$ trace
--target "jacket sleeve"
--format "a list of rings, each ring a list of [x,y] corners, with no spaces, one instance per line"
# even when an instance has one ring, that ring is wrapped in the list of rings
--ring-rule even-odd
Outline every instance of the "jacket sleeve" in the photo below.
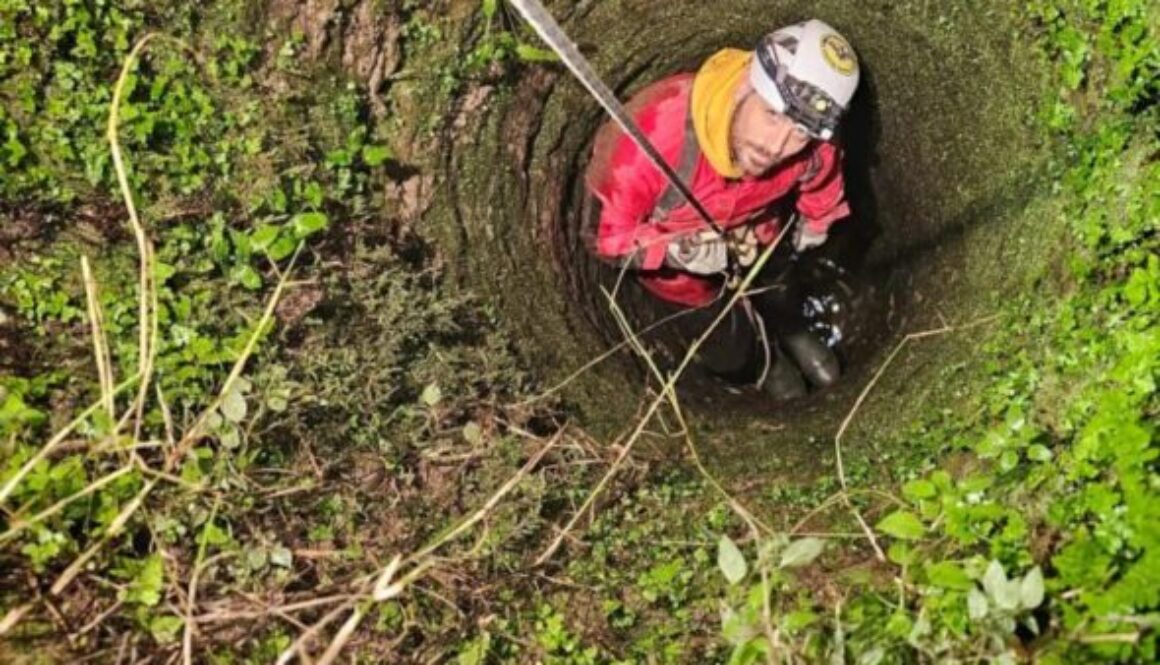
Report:
[[[607,169],[598,182],[588,181],[589,190],[601,203],[600,214],[591,243],[594,253],[600,258],[613,264],[643,270],[655,270],[663,265],[668,239],[661,229],[650,223],[649,218],[665,187],[663,176],[628,136],[621,134],[617,139]]]
[[[809,230],[816,233],[826,233],[833,223],[850,215],[851,211],[845,196],[843,169],[843,155],[840,147],[830,143],[820,143],[816,149],[815,156],[815,166],[801,185],[796,206]]]

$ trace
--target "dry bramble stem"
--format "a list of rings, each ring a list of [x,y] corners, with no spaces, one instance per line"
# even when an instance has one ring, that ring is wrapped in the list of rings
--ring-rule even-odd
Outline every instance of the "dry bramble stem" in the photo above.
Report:
[[[690,429],[685,418],[677,395],[672,383],[666,383],[663,374],[649,353],[640,342],[615,299],[606,293],[611,309],[627,340],[661,383],[667,388],[662,394],[667,398],[680,426],[687,446],[699,471],[715,490],[720,493],[734,512],[746,523],[755,542],[760,542],[763,528],[766,533],[773,533],[772,529],[763,523],[737,499],[723,487],[702,463]],[[764,565],[759,570],[762,586],[762,628],[772,648],[766,655],[767,662],[772,665],[780,643],[778,630],[773,626],[769,572]],[[708,336],[719,322],[715,322],[703,335]],[[754,269],[759,270],[762,261]]]
[[[133,409],[139,430],[153,362],[153,348],[151,341],[150,307],[154,300],[150,295],[154,286],[152,282],[153,260],[151,243],[140,220],[129,184],[124,161],[118,138],[119,110],[126,82],[140,55],[149,42],[162,36],[151,32],[138,41],[125,59],[113,93],[106,130],[115,172],[138,248],[139,258],[139,296],[138,317],[139,335],[138,372],[141,379]]]
[[[772,533],[772,529],[760,520],[718,482],[703,464],[677,395],[675,389],[663,393],[667,398],[680,427],[680,433],[683,437],[698,470],[711,486],[725,499],[728,504],[750,527],[756,534],[761,532]],[[646,363],[653,374],[663,385],[665,381],[664,376],[652,357],[639,341],[633,332],[622,309],[612,296],[608,294],[609,305],[619,325],[637,353]]]
[[[109,349],[103,323],[103,315],[99,301],[96,282],[93,276],[89,261],[87,256],[82,256],[81,260],[82,274],[85,288],[88,311],[92,333],[95,357],[102,398],[109,420],[113,421],[116,417],[113,395],[114,380]]]

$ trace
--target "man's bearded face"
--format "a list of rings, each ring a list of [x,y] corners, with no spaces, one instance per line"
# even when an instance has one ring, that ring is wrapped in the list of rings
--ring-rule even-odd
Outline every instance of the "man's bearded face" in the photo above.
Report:
[[[773,167],[803,150],[811,140],[790,118],[777,112],[749,87],[736,107],[730,131],[730,139],[733,161],[747,176],[757,177],[766,173]]]

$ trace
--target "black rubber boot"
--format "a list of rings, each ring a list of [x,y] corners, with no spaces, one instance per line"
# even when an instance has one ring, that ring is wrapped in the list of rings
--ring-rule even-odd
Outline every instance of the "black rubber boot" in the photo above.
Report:
[[[817,388],[826,388],[836,383],[840,376],[840,366],[838,360],[833,351],[807,331],[799,330],[782,336],[780,340],[810,383]]]
[[[792,262],[788,268],[777,274],[762,274],[762,286],[767,288],[759,296],[755,296],[755,302],[768,326],[775,334],[780,345],[794,360],[809,383],[818,388],[825,388],[834,384],[840,376],[840,368],[837,358],[832,351],[808,331],[801,312],[801,300]]]
[[[787,401],[804,396],[807,391],[805,382],[799,370],[780,348],[777,344],[774,344],[775,354],[774,363],[763,385],[763,389],[777,401]]]

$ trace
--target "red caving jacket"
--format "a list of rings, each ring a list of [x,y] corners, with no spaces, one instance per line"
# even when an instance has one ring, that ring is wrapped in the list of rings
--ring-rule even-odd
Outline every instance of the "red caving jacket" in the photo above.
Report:
[[[705,223],[688,202],[682,202],[661,219],[651,219],[658,202],[670,183],[621,129],[609,121],[598,133],[586,175],[587,190],[602,203],[595,228],[587,230],[591,248],[599,258],[616,263],[629,261],[646,289],[663,300],[690,307],[700,307],[711,303],[722,290],[720,276],[700,276],[663,266],[667,244],[680,236],[705,230]],[[691,189],[719,225],[726,229],[752,223],[760,245],[768,245],[779,233],[781,219],[770,209],[788,195],[797,193],[796,206],[809,230],[822,232],[851,213],[845,197],[841,149],[833,143],[816,141],[760,178],[727,179],[718,173],[699,150],[690,181]],[[682,73],[663,79],[641,90],[626,106],[643,132],[676,171],[685,139],[696,140],[696,136],[686,130],[694,73]]]

